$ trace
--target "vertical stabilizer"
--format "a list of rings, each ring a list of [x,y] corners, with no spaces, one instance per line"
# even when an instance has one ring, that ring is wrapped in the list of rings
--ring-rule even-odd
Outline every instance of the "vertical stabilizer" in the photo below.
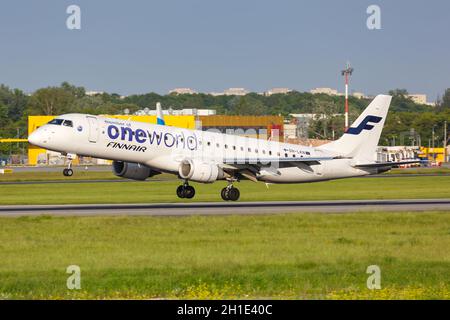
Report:
[[[165,125],[165,122],[162,110],[161,103],[159,102],[157,102],[156,107],[157,120],[157,124],[161,125]]]
[[[392,97],[388,95],[378,95],[357,119],[348,129],[340,139],[324,145],[319,148],[331,151],[343,156],[353,158],[358,161],[366,161],[373,162],[375,154],[388,111]]]

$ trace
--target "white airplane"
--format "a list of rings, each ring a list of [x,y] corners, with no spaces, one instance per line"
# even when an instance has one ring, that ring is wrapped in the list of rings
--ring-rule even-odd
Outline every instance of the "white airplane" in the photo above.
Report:
[[[34,131],[28,138],[29,143],[43,148],[61,153],[69,158],[69,167],[63,170],[64,175],[69,176],[73,174],[70,164],[75,155],[113,160],[113,173],[120,177],[137,180],[144,180],[157,174],[164,173],[175,174],[185,182],[176,189],[178,197],[191,199],[195,194],[195,190],[188,182],[212,183],[218,180],[226,180],[229,184],[220,192],[223,200],[238,200],[241,192],[232,184],[244,178],[267,183],[304,183],[370,175],[390,170],[393,166],[418,161],[388,162],[382,163],[374,161],[376,149],[388,111],[392,96],[378,95],[339,140],[317,147],[311,147],[245,137],[237,135],[186,129],[166,126],[159,105],[158,118],[158,125],[85,114],[67,114],[59,116]]]

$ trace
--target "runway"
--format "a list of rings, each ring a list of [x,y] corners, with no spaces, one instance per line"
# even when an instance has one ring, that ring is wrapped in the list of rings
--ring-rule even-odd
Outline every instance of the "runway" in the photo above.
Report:
[[[34,216],[39,215],[70,216],[131,216],[135,215],[146,216],[178,216],[201,215],[244,215],[267,214],[276,214],[298,212],[339,213],[367,211],[450,211],[450,199],[410,199],[406,200],[396,199],[394,200],[347,200],[325,201],[291,201],[269,202],[207,202],[173,203],[133,204],[93,204],[71,205],[20,205],[0,206],[0,217]]]

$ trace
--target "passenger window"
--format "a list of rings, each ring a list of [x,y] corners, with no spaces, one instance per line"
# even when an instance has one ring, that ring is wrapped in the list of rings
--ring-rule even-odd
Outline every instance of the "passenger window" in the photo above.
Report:
[[[70,120],[66,120],[63,122],[63,126],[69,127],[73,127],[73,122]]]

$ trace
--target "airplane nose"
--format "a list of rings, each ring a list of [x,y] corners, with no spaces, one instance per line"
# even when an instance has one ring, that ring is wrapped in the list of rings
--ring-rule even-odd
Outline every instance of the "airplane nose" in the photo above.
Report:
[[[40,146],[43,144],[43,133],[42,131],[38,129],[31,133],[28,138],[28,142],[33,145]]]

